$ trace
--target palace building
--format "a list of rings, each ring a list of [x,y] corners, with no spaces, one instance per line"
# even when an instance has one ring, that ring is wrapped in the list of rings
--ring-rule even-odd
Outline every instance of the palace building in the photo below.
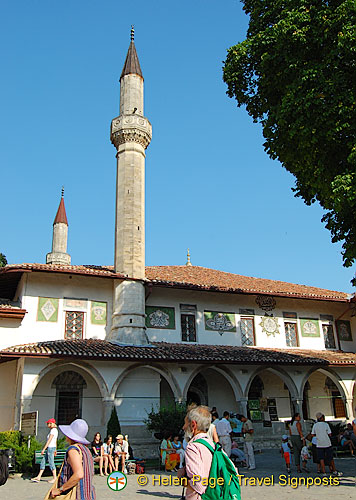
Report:
[[[251,415],[255,428],[255,439],[263,446],[271,446],[284,432],[284,421],[289,420],[293,412],[299,411],[305,420],[313,419],[317,411],[323,412],[329,421],[345,421],[353,418],[353,409],[356,405],[356,303],[354,297],[346,293],[278,281],[248,277],[192,265],[188,254],[187,265],[145,267],[145,157],[152,135],[152,126],[144,114],[143,77],[132,34],[131,41],[120,79],[120,114],[111,123],[111,141],[116,150],[117,166],[115,240],[114,266],[72,265],[67,246],[68,225],[63,192],[54,221],[52,251],[46,255],[46,263],[10,264],[0,270],[0,430],[20,429],[22,412],[39,411],[39,438],[46,434],[46,420],[54,416],[59,423],[69,423],[78,416],[87,419],[92,436],[97,430],[104,435],[111,410],[115,405],[123,431],[129,435],[134,448],[148,451],[155,441],[145,427],[144,420],[151,408],[183,401],[191,401],[216,407],[221,414],[225,410]]]

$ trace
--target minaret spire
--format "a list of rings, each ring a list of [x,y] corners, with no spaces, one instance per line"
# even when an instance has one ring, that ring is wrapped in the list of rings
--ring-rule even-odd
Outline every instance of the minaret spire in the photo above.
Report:
[[[64,187],[62,187],[61,192],[61,197],[59,205],[53,225],[52,252],[47,254],[46,259],[46,264],[70,265],[71,261],[71,257],[67,252],[68,224],[65,207],[64,200]]]
[[[188,247],[187,252],[187,259],[186,266],[192,266],[190,258],[190,251]]]
[[[109,340],[120,343],[142,345],[147,344],[148,340],[145,331],[145,292],[143,282],[145,276],[145,151],[151,141],[152,129],[150,122],[144,117],[143,94],[143,77],[134,42],[134,30],[132,25],[131,30],[131,39],[125,62],[120,79],[120,115],[111,122],[111,140],[117,151],[116,221],[115,226],[115,260],[114,265],[115,271],[135,280],[126,280],[116,285],[114,291],[112,328],[109,336]]]

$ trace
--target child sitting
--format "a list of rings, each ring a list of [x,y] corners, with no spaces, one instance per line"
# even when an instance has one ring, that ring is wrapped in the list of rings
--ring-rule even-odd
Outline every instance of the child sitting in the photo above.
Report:
[[[288,441],[288,437],[285,433],[282,437],[281,450],[280,448],[281,454],[284,458],[286,465],[287,469],[287,473],[290,474],[291,472],[291,447]]]

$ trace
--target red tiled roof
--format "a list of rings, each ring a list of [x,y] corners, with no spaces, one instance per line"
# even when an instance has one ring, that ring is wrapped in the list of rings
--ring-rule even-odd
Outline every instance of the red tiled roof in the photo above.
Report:
[[[27,311],[24,309],[10,305],[4,304],[0,304],[0,318],[13,319],[23,319]]]
[[[58,208],[56,216],[54,222],[54,224],[59,223],[65,223],[63,224],[69,225],[68,224],[65,207],[64,203],[64,199],[65,198],[61,197],[60,203]]]
[[[308,286],[260,278],[249,277],[197,266],[147,266],[146,271],[146,281],[156,285],[177,288],[186,288],[198,290],[247,294],[257,294],[296,298],[300,298],[346,302],[350,301],[350,295],[346,293]],[[123,274],[114,272],[113,266],[75,265],[29,264],[8,265],[0,269],[0,274],[13,271],[41,271],[71,273],[85,275],[92,275],[109,278],[126,278]]]
[[[198,266],[154,266],[150,267],[146,267],[146,277],[149,281],[170,284],[173,286],[183,284],[192,287],[213,291],[219,291],[239,293],[258,294],[265,294],[279,296],[287,296],[299,298],[345,301],[349,300],[349,295],[345,293],[308,286],[260,278],[249,277]]]
[[[0,357],[8,358],[10,356],[48,357],[57,358],[77,358],[86,359],[132,361],[143,360],[152,362],[213,363],[252,365],[256,364],[303,365],[351,365],[356,366],[356,354],[337,351],[325,351],[294,349],[278,349],[255,347],[222,346],[191,344],[180,344],[160,342],[156,342],[149,346],[129,346],[113,344],[105,340],[88,339],[86,340],[75,340],[67,341],[63,340],[42,342],[20,345],[7,348],[0,351]]]

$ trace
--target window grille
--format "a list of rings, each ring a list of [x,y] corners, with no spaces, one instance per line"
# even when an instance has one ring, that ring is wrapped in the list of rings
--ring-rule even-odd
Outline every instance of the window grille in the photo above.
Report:
[[[181,314],[181,323],[182,341],[192,342],[196,342],[196,328],[195,315],[189,314]]]
[[[323,324],[322,327],[324,338],[325,348],[328,349],[335,349],[336,347],[333,326],[329,324]]]
[[[297,324],[292,322],[285,322],[284,324],[285,328],[286,344],[289,347],[298,347],[298,343]]]
[[[83,339],[84,325],[84,312],[72,311],[66,311],[65,324],[65,334],[64,336],[65,340],[72,340]]]
[[[253,345],[255,344],[254,333],[254,319],[250,317],[241,317],[240,323],[241,339],[241,344],[244,346],[248,346]]]

